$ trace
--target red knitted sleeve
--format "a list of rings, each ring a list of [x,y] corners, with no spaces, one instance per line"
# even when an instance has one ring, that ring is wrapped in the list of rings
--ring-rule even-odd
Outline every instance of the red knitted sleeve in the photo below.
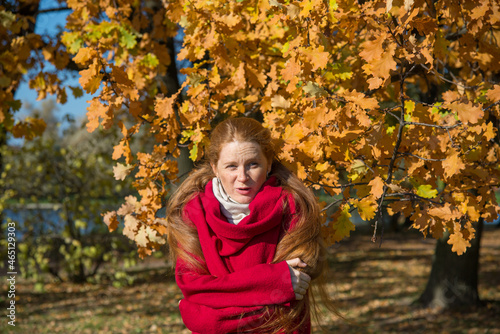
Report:
[[[180,312],[184,323],[188,329],[195,333],[211,334],[232,333],[240,332],[245,329],[258,327],[264,320],[261,306],[253,307],[232,307],[217,309],[194,303],[187,300],[182,300],[179,305]]]
[[[275,264],[262,264],[256,265],[247,269],[235,272],[218,277],[210,275],[203,275],[190,270],[179,260],[176,267],[176,281],[184,296],[188,301],[214,308],[235,307],[246,307],[279,304],[283,304],[295,300],[295,295],[293,289],[288,265],[285,261]]]

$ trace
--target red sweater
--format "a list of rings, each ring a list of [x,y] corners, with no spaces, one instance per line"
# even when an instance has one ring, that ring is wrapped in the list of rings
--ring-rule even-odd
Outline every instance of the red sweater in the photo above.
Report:
[[[285,193],[281,187],[275,186],[277,180],[272,176],[262,187],[249,206],[250,214],[237,225],[230,224],[221,212],[219,203],[213,193],[211,180],[207,185],[204,192],[199,194],[185,205],[184,217],[196,226],[201,246],[208,269],[209,274],[201,274],[191,270],[179,259],[176,265],[176,280],[185,298],[180,302],[179,306],[182,318],[187,328],[196,333],[226,333],[239,332],[258,327],[262,323],[263,305],[288,304],[295,299],[288,264],[284,261],[271,265],[277,244],[284,231],[291,222],[290,218],[295,210],[295,205],[291,195]],[[285,200],[289,202],[290,214],[284,214],[282,207]],[[299,333],[309,333],[311,329],[307,326]]]

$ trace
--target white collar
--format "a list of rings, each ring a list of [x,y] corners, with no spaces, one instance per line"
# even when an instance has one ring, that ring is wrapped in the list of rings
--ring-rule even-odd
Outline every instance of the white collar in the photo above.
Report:
[[[228,195],[224,189],[222,184],[218,178],[214,176],[213,180],[212,187],[215,198],[216,197],[220,204],[221,211],[226,218],[227,218],[228,222],[236,225],[243,219],[250,214],[249,204],[245,204],[239,203],[234,200]]]

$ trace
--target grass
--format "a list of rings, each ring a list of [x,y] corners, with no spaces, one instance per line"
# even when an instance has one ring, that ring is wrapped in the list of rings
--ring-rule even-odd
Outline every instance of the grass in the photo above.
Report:
[[[357,232],[349,239],[331,248],[331,268],[329,288],[334,296],[340,311],[350,322],[332,315],[322,323],[327,333],[449,333],[457,334],[500,333],[500,229],[488,227],[484,233],[482,242],[479,279],[480,298],[485,302],[485,307],[460,312],[454,311],[445,312],[416,307],[412,303],[424,289],[429,274],[435,241],[414,233],[386,234],[381,247],[370,242],[370,236]],[[137,281],[132,287],[115,288],[111,285],[76,285],[65,283],[47,283],[44,293],[34,293],[34,283],[23,281],[16,282],[16,327],[9,326],[7,317],[1,317],[0,333],[190,333],[183,325],[177,307],[177,302],[182,296],[167,266],[161,260],[150,258],[143,262],[137,272]],[[3,280],[3,294],[0,298],[2,310],[6,310],[7,303],[6,285]],[[314,332],[319,333],[319,328],[315,325]]]

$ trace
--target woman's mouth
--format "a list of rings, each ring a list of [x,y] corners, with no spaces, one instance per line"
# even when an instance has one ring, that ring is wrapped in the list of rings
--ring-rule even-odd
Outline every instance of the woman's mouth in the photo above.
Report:
[[[251,187],[244,187],[240,188],[236,188],[237,192],[242,195],[247,195],[251,193],[252,189]]]

